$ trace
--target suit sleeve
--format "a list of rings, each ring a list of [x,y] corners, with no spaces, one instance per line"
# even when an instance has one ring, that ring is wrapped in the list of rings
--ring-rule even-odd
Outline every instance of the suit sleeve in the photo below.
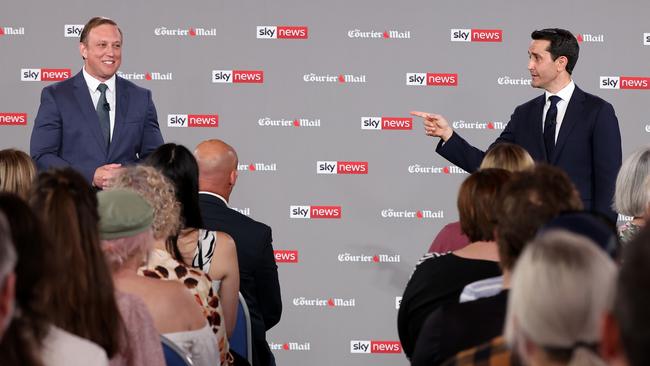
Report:
[[[159,126],[156,109],[151,96],[151,91],[147,90],[147,109],[144,124],[141,146],[141,150],[139,153],[139,158],[143,159],[164,143]]]
[[[259,266],[255,272],[255,281],[260,307],[266,330],[270,329],[280,321],[282,310],[282,305],[281,294],[276,262],[273,251],[271,229],[267,227],[265,231],[264,246]]]
[[[30,155],[35,162],[38,169],[43,171],[53,167],[65,167],[71,165],[67,161],[59,157],[62,141],[62,117],[59,110],[50,88],[45,87],[42,91],[39,109],[35,119],[30,141]]]
[[[621,137],[617,118],[611,104],[606,103],[597,114],[593,134],[592,155],[593,173],[592,186],[593,192],[593,209],[605,215],[616,222],[617,215],[611,207],[615,189],[616,178],[622,162]]]

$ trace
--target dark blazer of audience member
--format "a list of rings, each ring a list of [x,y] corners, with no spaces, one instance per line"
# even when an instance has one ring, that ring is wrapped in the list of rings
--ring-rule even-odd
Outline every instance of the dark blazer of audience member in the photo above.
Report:
[[[470,238],[471,244],[459,250],[446,254],[429,253],[421,259],[406,286],[398,314],[398,331],[403,350],[407,357],[411,358],[423,323],[429,314],[447,303],[456,303],[464,286],[475,281],[500,275],[498,251],[494,236],[494,227],[495,223],[494,206],[497,202],[501,187],[510,179],[511,173],[501,169],[487,169],[478,171],[469,176],[461,185],[458,197],[458,209],[462,231]]]
[[[624,252],[623,261],[617,283],[616,295],[612,309],[608,310],[604,318],[604,325],[602,329],[601,354],[608,364],[614,366],[641,366],[650,365],[650,313],[650,260],[650,227],[646,226],[627,246]]]
[[[631,241],[634,237],[646,223],[649,218],[645,216],[650,203],[650,194],[644,183],[650,178],[650,145],[637,150],[625,159],[616,179],[616,187],[613,207],[618,213],[632,217],[632,220],[626,223],[619,228],[619,237],[624,245]]]
[[[5,149],[0,151],[0,192],[10,192],[16,194],[25,200],[29,200],[29,192],[32,184],[36,176],[36,168],[30,156],[22,151],[14,149]]]
[[[564,211],[580,210],[582,206],[579,194],[566,174],[559,169],[546,165],[539,165],[532,169],[516,173],[502,188],[495,203],[496,239],[499,255],[499,263],[503,273],[503,290],[498,295],[458,304],[447,304],[427,317],[420,333],[412,360],[412,365],[432,365],[439,364],[458,352],[476,346],[502,334],[510,285],[510,276],[520,254],[541,227],[549,220]]]
[[[15,295],[15,288],[16,280],[15,269],[17,258],[16,253],[11,238],[9,225],[6,220],[4,214],[0,214],[0,345],[5,331],[10,324],[11,324],[15,307],[14,299]],[[2,354],[4,347],[0,346],[0,359],[5,359]]]
[[[56,274],[45,286],[44,293],[48,300],[48,312],[53,324],[77,336],[88,339],[104,348],[108,357],[113,358],[124,350],[125,327],[117,305],[111,273],[99,244],[97,200],[89,185],[82,175],[71,168],[41,173],[38,177],[32,195],[31,206],[40,217],[44,225],[45,235],[51,243],[51,248],[47,250],[48,260],[52,262]]]
[[[230,208],[228,202],[237,180],[237,171],[238,159],[235,150],[229,145],[219,140],[207,140],[198,145],[194,153],[198,163],[200,172],[199,176],[200,204],[206,227],[225,231],[235,239],[240,275],[240,290],[246,301],[252,318],[254,365],[267,365],[274,364],[274,358],[267,344],[265,333],[280,321],[282,309],[281,295],[276,263],[273,255],[272,232],[270,227]]]

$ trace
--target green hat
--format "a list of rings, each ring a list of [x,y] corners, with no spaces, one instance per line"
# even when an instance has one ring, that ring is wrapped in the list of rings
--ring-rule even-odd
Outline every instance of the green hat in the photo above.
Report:
[[[98,200],[98,211],[100,218],[100,236],[102,240],[109,240],[133,236],[142,232],[151,226],[153,219],[153,209],[142,197],[133,191],[122,189],[115,189],[98,192],[97,196]]]

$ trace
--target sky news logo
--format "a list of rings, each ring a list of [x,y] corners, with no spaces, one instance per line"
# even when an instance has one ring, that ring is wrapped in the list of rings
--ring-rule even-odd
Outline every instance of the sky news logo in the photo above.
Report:
[[[159,36],[167,36],[196,37],[213,36],[217,36],[216,28],[191,27],[187,28],[170,28],[162,26],[154,29],[154,35]]]
[[[277,163],[264,163],[256,162],[254,163],[239,163],[237,167],[238,171],[261,172],[273,171],[277,171]]]
[[[350,353],[362,353],[364,354],[375,353],[398,354],[402,352],[402,348],[399,341],[389,341],[367,340],[350,340]]]
[[[0,125],[5,126],[16,126],[27,125],[27,113],[18,113],[4,112],[0,112]]]
[[[410,117],[361,117],[361,130],[413,130],[413,119]]]
[[[64,69],[42,68],[38,69],[30,68],[22,68],[21,71],[21,81],[58,81],[65,80],[71,77],[71,69]]]
[[[641,90],[650,89],[650,77],[643,77],[621,76],[600,76],[600,89],[632,89]]]
[[[266,117],[258,119],[258,125],[262,127],[320,127],[321,123],[320,119],[297,118],[295,119],[274,119]]]
[[[274,256],[276,263],[298,263],[299,259],[297,250],[274,250]]]
[[[257,31],[256,35],[257,39],[308,39],[308,26],[257,26]]]
[[[325,307],[329,308],[342,307],[356,307],[356,299],[354,298],[347,299],[339,298],[334,298],[330,297],[329,299],[314,298],[298,297],[299,298],[294,298],[292,302],[294,306],[299,307]]]
[[[163,73],[165,72],[126,72],[118,71],[117,75],[127,80],[140,80],[153,81],[169,81],[173,80],[173,73],[169,72]]]
[[[264,83],[264,70],[212,70],[212,83]]]
[[[297,342],[292,342],[280,343],[268,342],[269,348],[272,350],[296,351],[310,351],[310,342],[305,342],[301,343]]]
[[[644,33],[643,36],[643,45],[650,46],[650,33]]]
[[[358,255],[354,255],[350,253],[341,253],[343,254],[338,254],[337,258],[339,262],[354,262],[377,263],[399,263],[401,260],[399,254],[382,254],[368,255],[362,254]]]
[[[452,87],[458,86],[458,73],[406,73],[406,85],[411,86],[447,86]]]
[[[368,174],[368,162],[340,161],[317,161],[316,165],[317,169],[317,174]]]
[[[503,130],[507,126],[506,122],[493,121],[483,122],[469,122],[462,120],[452,121],[452,127],[455,129],[481,130]]]
[[[410,218],[415,218],[419,220],[424,219],[439,219],[444,218],[444,214],[443,210],[431,211],[433,210],[419,210],[415,211],[407,210],[397,210],[390,208],[381,210],[381,218],[395,218],[399,219]]]
[[[581,34],[576,34],[575,36],[578,42],[581,43],[603,43],[604,41],[604,35],[602,34],[592,34],[585,33]]]
[[[11,35],[11,36],[16,35],[25,35],[25,28],[23,27],[6,27],[0,26],[0,36]]]
[[[431,166],[423,166],[419,164],[408,165],[408,172],[411,174],[444,174],[448,175],[453,174],[468,174],[468,172],[454,165],[441,167]]]
[[[398,311],[401,305],[402,300],[402,296],[396,296],[395,299],[395,306]]]
[[[450,29],[450,40],[453,42],[503,42],[503,31],[499,29]]]
[[[366,75],[339,74],[338,76],[328,74],[324,75],[318,75],[314,73],[308,74],[303,74],[303,82],[314,83],[337,83],[341,84],[350,83],[366,83]]]
[[[648,125],[645,125],[645,132],[646,132],[650,133],[650,124],[646,124]]]
[[[85,26],[84,24],[67,24],[65,25],[64,26],[64,37],[69,38],[79,38]]]
[[[219,118],[217,114],[201,114],[203,115],[195,114],[168,114],[167,119],[167,127],[188,127],[192,128],[199,127],[210,127],[214,128],[218,127]]]
[[[309,219],[340,219],[342,214],[342,206],[318,206],[296,205],[290,205],[290,218]]]
[[[348,38],[355,38],[368,39],[366,38],[375,39],[411,39],[411,32],[402,30],[396,30],[374,31],[376,30],[368,31],[364,31],[357,29],[349,30],[347,33]]]

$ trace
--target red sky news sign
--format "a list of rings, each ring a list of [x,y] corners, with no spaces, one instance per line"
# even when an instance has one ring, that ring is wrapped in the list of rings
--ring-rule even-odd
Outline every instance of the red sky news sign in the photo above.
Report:
[[[298,263],[298,251],[296,250],[274,250],[274,254],[275,260],[278,263]]]
[[[16,113],[4,112],[0,112],[0,125],[27,125],[27,113]]]
[[[413,119],[406,117],[361,117],[361,129],[368,130],[413,130]]]
[[[257,26],[257,39],[308,39],[308,27],[304,26]]]
[[[21,81],[59,81],[67,79],[71,77],[71,69],[57,69],[49,68],[31,69],[27,69],[23,68],[21,71]]]
[[[170,127],[210,127],[214,128],[218,127],[219,119],[218,114],[208,114],[204,115],[194,114],[169,114],[167,120],[167,126]]]
[[[212,83],[264,83],[264,71],[260,70],[212,70]]]

